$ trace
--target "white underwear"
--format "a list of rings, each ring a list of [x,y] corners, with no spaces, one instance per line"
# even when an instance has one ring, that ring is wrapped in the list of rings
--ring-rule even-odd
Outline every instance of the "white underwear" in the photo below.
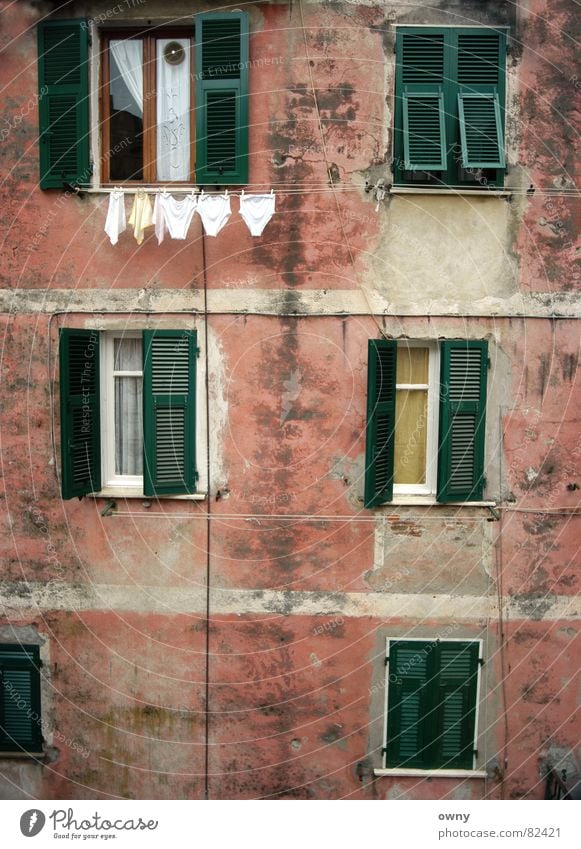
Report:
[[[126,219],[124,197],[124,192],[120,189],[115,189],[110,193],[108,210],[104,230],[109,237],[112,245],[115,245],[118,241],[119,236],[126,228]]]
[[[201,218],[206,235],[215,237],[226,224],[231,214],[230,198],[227,194],[221,195],[207,195],[202,192],[198,201],[197,210]]]
[[[242,194],[240,198],[240,214],[248,227],[252,236],[257,237],[261,236],[264,229],[272,217],[275,211],[275,195],[271,193],[260,195],[248,195]]]
[[[193,216],[197,206],[197,198],[191,194],[187,195],[181,200],[177,200],[167,192],[156,195],[153,218],[158,244],[162,242],[167,230],[173,239],[185,239]]]

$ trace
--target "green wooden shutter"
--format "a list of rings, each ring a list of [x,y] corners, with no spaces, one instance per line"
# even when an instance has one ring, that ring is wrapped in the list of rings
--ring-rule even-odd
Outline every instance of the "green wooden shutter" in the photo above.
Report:
[[[441,342],[441,369],[437,500],[442,501],[482,500],[484,484],[484,452],[485,430],[486,384],[488,357],[487,342],[457,340]]]
[[[457,768],[472,769],[474,752],[479,645],[475,642],[448,642],[437,645],[437,658],[438,662],[436,696],[437,707],[432,724],[435,730],[433,761],[438,768],[451,769]]]
[[[493,31],[477,33],[459,33],[457,52],[458,110],[462,164],[463,168],[479,168],[504,169],[506,164],[504,148],[504,100],[505,78],[505,35]]]
[[[195,453],[195,414],[197,339],[196,331],[185,330],[144,331],[144,388],[143,392],[144,412],[144,494],[152,496],[166,494],[174,495],[195,493],[196,484]]]
[[[396,44],[396,75],[395,134],[396,170],[415,170],[439,171],[447,169],[447,153],[444,91],[446,83],[444,35],[440,32],[427,31],[422,33],[398,33]]]
[[[397,343],[392,340],[368,340],[368,372],[367,405],[365,489],[365,507],[372,507],[391,500],[393,493],[396,378]]]
[[[202,13],[195,16],[196,48],[196,178],[197,184],[244,184],[248,182],[248,92],[249,36],[248,15],[244,12],[226,13]]]
[[[101,490],[100,421],[99,344],[99,332],[92,330],[61,329],[59,358],[60,368],[62,495],[65,500]]]
[[[427,171],[446,170],[447,166],[443,92],[411,92],[406,90],[403,95],[404,165],[405,170],[423,170]]]
[[[429,643],[417,641],[390,641],[389,648],[388,714],[387,721],[386,762],[387,767],[418,768],[426,768],[430,745],[429,727],[430,681]]]
[[[42,189],[63,187],[69,184],[78,185],[86,184],[90,182],[89,148],[88,61],[88,26],[85,20],[42,21],[38,26],[40,185]]]
[[[16,645],[0,645],[0,751],[25,751],[41,753],[43,740],[40,698],[40,669],[39,648],[33,646],[23,647]]]

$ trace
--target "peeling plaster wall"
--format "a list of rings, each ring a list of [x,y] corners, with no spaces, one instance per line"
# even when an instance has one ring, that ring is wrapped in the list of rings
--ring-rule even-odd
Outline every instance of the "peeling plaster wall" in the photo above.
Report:
[[[251,21],[250,183],[277,189],[277,212],[261,239],[253,239],[236,212],[219,238],[205,240],[206,300],[200,221],[195,217],[187,241],[157,244],[151,232],[139,248],[127,232],[113,249],[103,233],[107,196],[38,190],[35,22],[55,9],[53,2],[3,4],[0,153],[2,167],[0,299],[2,328],[0,433],[3,450],[0,640],[42,641],[46,665],[43,706],[50,757],[44,765],[0,759],[0,796],[48,798],[202,798],[204,793],[207,566],[210,542],[209,798],[543,798],[542,759],[576,762],[578,690],[573,674],[578,652],[578,519],[556,511],[578,507],[581,484],[578,391],[578,202],[542,191],[572,187],[577,167],[572,155],[580,101],[573,41],[578,15],[573,0],[531,0],[526,4],[458,0],[378,3],[304,3],[308,61],[297,3],[248,4]],[[118,500],[116,515],[103,517],[104,499],[62,502],[58,491],[59,452],[57,326],[145,326],[160,319],[165,325],[207,327],[210,499],[203,502]],[[487,420],[487,497],[503,507],[499,524],[485,508],[391,505],[374,512],[362,509],[367,341],[381,331],[399,339],[487,338],[490,350]],[[508,197],[393,195],[379,205],[364,189],[365,180],[390,179],[394,24],[507,25],[511,33],[507,105]],[[383,655],[386,636],[483,638],[485,654],[479,764],[499,765],[505,781],[374,778],[383,742]],[[214,5],[151,1],[126,13],[127,21],[173,20]],[[57,15],[99,18],[111,3],[70,3]],[[311,84],[312,72],[325,138],[322,142]],[[50,317],[60,309],[94,314]]]

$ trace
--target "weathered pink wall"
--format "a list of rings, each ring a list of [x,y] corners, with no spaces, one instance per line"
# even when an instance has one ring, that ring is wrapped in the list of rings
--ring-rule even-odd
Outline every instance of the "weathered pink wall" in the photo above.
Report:
[[[385,173],[390,148],[386,64],[392,57],[384,7],[305,6],[309,50],[322,118],[328,128],[328,155],[339,178],[338,209],[328,183],[297,9],[282,4],[251,7],[253,57],[282,57],[280,63],[251,71],[251,184],[279,187],[276,215],[260,240],[253,240],[236,214],[221,238],[205,240],[207,287],[212,290],[273,290],[271,315],[209,315],[207,325],[219,342],[229,419],[219,438],[225,481],[215,481],[210,503],[122,501],[117,508],[136,515],[101,517],[105,500],[60,501],[54,463],[59,467],[57,326],[85,322],[85,315],[53,318],[25,301],[3,299],[1,427],[3,491],[2,579],[13,594],[1,622],[35,627],[50,645],[50,714],[56,730],[86,748],[88,755],[59,742],[45,767],[20,767],[19,780],[47,798],[201,798],[205,790],[205,676],[209,674],[209,797],[365,798],[514,797],[542,798],[541,759],[578,746],[578,621],[551,618],[552,599],[578,595],[578,518],[569,515],[502,511],[502,535],[485,567],[482,552],[499,531],[487,512],[388,510],[394,561],[374,567],[375,523],[361,503],[364,442],[367,340],[378,332],[371,316],[289,317],[302,290],[357,291],[371,275],[370,257],[382,242],[380,219],[361,184]],[[82,290],[88,308],[98,314],[124,307],[117,290],[178,291],[203,289],[201,222],[196,218],[186,242],[157,245],[152,233],[139,248],[127,234],[114,249],[103,234],[107,197],[95,195],[79,198],[38,190],[36,106],[36,21],[51,5],[2,3],[0,102],[8,135],[0,144],[2,255],[0,289],[37,294]],[[409,632],[429,636],[447,627],[443,620],[345,614],[345,593],[464,594],[495,598],[497,592],[515,599],[506,620],[461,620],[461,635],[486,638],[489,647],[486,742],[489,758],[509,758],[505,781],[372,778],[380,761],[384,637]],[[521,293],[538,292],[541,303],[574,290],[577,200],[541,194],[540,187],[567,187],[574,176],[573,145],[579,90],[570,38],[577,10],[572,0],[532,1],[518,25],[512,63],[519,94],[509,105],[520,172],[537,188],[532,196],[514,195],[507,232]],[[578,331],[575,320],[437,319],[442,335],[481,334],[498,354],[495,443],[488,448],[501,485],[488,495],[506,507],[545,511],[579,506],[580,473]],[[165,589],[206,598],[208,506],[211,510],[209,574],[213,590],[248,591],[259,607],[265,591],[279,591],[270,614],[249,612],[248,595],[231,611],[212,612],[207,660],[204,604],[192,614],[164,609]],[[26,608],[27,582],[52,584],[54,610]],[[401,14],[400,23],[451,23],[446,10],[418,7]],[[388,317],[383,326],[393,335],[429,331],[429,320]],[[466,4],[466,13],[485,23],[503,22],[500,3]],[[68,584],[86,598],[86,610],[69,609]],[[116,588],[140,598],[130,610],[117,603]],[[300,372],[300,396],[284,390],[293,372]],[[285,194],[285,189],[314,183],[320,192]],[[295,605],[318,603],[325,613],[293,611]],[[292,520],[250,518],[264,513],[298,516]],[[51,415],[56,425],[56,458],[51,443]],[[142,586],[152,595],[141,611]],[[230,494],[215,500],[222,483]]]

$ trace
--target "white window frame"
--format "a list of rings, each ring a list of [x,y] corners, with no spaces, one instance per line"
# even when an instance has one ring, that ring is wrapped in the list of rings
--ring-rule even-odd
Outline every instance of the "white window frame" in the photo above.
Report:
[[[105,318],[96,325],[90,324],[86,327],[100,332],[100,404],[101,468],[102,474],[101,489],[89,495],[96,498],[108,497],[139,498],[154,498],[143,494],[143,476],[115,476],[114,377],[113,373],[114,355],[113,339],[118,338],[143,338],[143,331],[147,329],[195,329],[197,333],[197,342],[200,353],[196,364],[196,468],[198,472],[197,491],[191,494],[165,495],[156,495],[154,500],[183,500],[200,501],[206,499],[208,494],[208,470],[206,459],[208,448],[205,346],[208,342],[203,324],[185,325],[183,321],[166,322],[160,325],[154,324],[127,328],[127,323]]]
[[[142,331],[105,331],[101,338],[101,368],[100,372],[101,388],[101,447],[102,487],[129,487],[143,492],[143,475],[120,475],[115,473],[115,457],[116,453],[115,432],[115,376],[139,376],[143,379],[143,370],[138,371],[114,371],[114,339],[142,339]]]
[[[388,716],[390,664],[389,662],[391,642],[399,642],[403,640],[407,642],[438,642],[442,643],[467,642],[478,644],[478,664],[477,677],[473,750],[475,754],[478,750],[478,735],[482,677],[483,657],[483,640],[467,637],[447,638],[443,639],[428,636],[418,637],[399,636],[399,637],[386,637],[386,654],[384,690],[384,722],[382,768],[374,770],[375,775],[427,776],[432,775],[446,777],[487,777],[486,771],[476,769],[477,755],[473,754],[472,770],[452,769],[432,769],[426,770],[415,768],[409,768],[387,767]]]
[[[437,491],[438,439],[440,384],[440,351],[438,343],[432,340],[397,340],[398,358],[401,350],[408,348],[427,348],[429,353],[428,370],[428,384],[396,384],[396,396],[399,389],[427,389],[426,465],[426,484],[397,484],[394,479],[393,496],[397,497],[413,495],[435,496]]]

